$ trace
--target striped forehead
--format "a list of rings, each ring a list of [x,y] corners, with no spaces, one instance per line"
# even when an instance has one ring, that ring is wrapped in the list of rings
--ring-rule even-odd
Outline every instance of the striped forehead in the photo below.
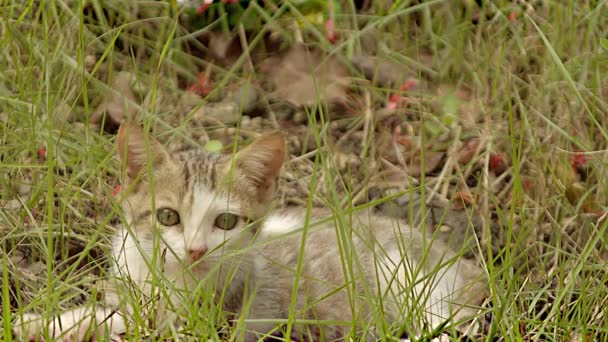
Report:
[[[216,166],[219,160],[219,155],[213,155],[191,152],[186,154],[181,153],[176,159],[181,161],[183,163],[182,167],[182,171],[184,179],[184,183],[187,189],[191,190],[198,185],[202,185],[210,191],[216,190],[216,183],[217,179],[216,170]]]

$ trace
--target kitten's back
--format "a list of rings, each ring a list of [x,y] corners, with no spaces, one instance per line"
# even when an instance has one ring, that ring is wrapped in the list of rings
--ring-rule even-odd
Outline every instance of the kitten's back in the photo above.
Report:
[[[340,220],[322,215],[316,210],[306,230],[306,241],[302,244],[304,219],[305,213],[292,210],[272,213],[261,228],[260,243],[255,260],[258,291],[254,316],[258,318],[276,316],[287,317],[289,313],[285,311],[289,306],[294,279],[298,278],[296,312],[306,312],[298,318],[334,321],[350,321],[369,322],[370,317],[381,314],[395,322],[421,314],[424,320],[434,328],[453,316],[456,320],[472,316],[474,311],[463,307],[478,304],[482,294],[481,272],[473,262],[460,258],[447,246],[441,242],[428,240],[416,229],[410,227],[401,221],[373,214],[369,209],[342,216]],[[326,333],[336,337],[347,332],[334,325]],[[300,273],[295,275],[299,260],[301,260]],[[384,308],[382,312],[376,312],[380,306]],[[382,296],[381,305],[376,301]],[[269,243],[264,240],[275,240]]]

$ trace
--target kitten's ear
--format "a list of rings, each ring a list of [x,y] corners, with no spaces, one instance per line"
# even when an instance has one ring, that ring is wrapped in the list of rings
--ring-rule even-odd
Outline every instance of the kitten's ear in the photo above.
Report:
[[[167,160],[168,154],[162,145],[149,134],[147,138],[141,126],[128,122],[122,122],[119,128],[117,136],[117,142],[118,152],[121,162],[126,165],[127,178],[131,180],[136,178],[141,171],[147,164],[147,159],[151,158],[150,162],[152,167],[157,167]]]
[[[258,138],[252,143],[236,154],[235,165],[240,175],[245,177],[256,189],[256,195],[258,200],[268,200],[274,191],[277,179],[285,157],[285,142],[284,138],[280,133],[263,135]]]

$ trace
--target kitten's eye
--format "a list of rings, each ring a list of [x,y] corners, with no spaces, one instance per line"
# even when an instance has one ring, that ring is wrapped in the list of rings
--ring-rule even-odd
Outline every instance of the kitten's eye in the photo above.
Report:
[[[180,223],[180,217],[177,211],[174,210],[169,208],[162,208],[157,210],[157,220],[163,225],[168,226],[172,226],[176,225]]]
[[[216,217],[214,224],[216,227],[225,230],[229,230],[233,229],[237,225],[239,218],[237,215],[229,213],[222,213]]]

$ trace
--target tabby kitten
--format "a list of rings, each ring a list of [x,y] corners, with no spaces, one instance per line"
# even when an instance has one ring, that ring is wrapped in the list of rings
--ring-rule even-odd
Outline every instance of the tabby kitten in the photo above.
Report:
[[[204,283],[225,311],[246,318],[238,333],[241,338],[253,340],[276,329],[276,324],[260,323],[264,320],[295,318],[293,333],[308,334],[317,340],[332,340],[361,335],[371,339],[374,334],[368,325],[381,320],[419,333],[424,326],[434,328],[448,321],[459,323],[476,312],[468,306],[477,304],[485,289],[479,270],[472,262],[459,258],[445,245],[427,238],[403,222],[376,215],[366,210],[333,217],[316,214],[307,218],[306,209],[271,210],[272,196],[285,155],[284,139],[279,135],[263,135],[234,156],[211,154],[201,151],[189,151],[172,154],[137,125],[124,123],[119,130],[117,140],[119,157],[125,168],[123,211],[127,224],[113,239],[113,291],[108,291],[104,306],[79,308],[61,314],[48,323],[48,335],[66,341],[80,341],[89,335],[104,336],[125,331],[135,308],[119,295],[135,288],[143,298],[156,300],[157,321],[172,325],[180,307],[192,305],[187,293]],[[29,314],[23,316],[15,327],[19,336],[38,336],[45,326],[39,317]],[[173,286],[165,296],[156,296],[163,279]]]

